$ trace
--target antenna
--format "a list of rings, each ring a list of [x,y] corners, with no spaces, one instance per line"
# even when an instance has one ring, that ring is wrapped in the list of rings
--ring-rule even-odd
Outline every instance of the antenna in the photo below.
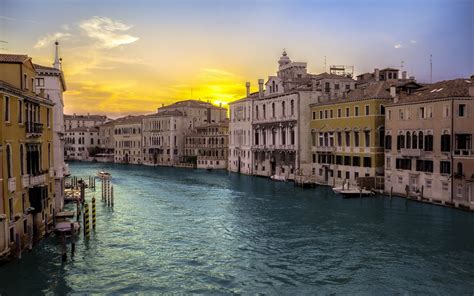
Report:
[[[7,46],[8,42],[4,40],[0,40],[0,51],[8,51]]]
[[[430,54],[430,83],[434,82],[432,80],[432,68],[433,70],[432,63],[432,54]]]

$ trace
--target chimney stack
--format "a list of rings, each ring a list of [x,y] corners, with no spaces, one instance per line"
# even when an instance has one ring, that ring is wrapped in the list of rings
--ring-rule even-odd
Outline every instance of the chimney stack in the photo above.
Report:
[[[377,68],[375,68],[374,71],[375,81],[379,81],[380,77],[379,69]]]
[[[250,82],[246,82],[246,96],[249,97],[250,93]]]
[[[405,80],[407,79],[407,71],[402,71],[402,79]]]
[[[393,98],[397,97],[396,96],[396,88],[395,86],[391,86],[390,89],[390,96]]]
[[[260,98],[263,97],[263,87],[264,81],[263,79],[259,79],[258,81],[259,87],[259,96]]]

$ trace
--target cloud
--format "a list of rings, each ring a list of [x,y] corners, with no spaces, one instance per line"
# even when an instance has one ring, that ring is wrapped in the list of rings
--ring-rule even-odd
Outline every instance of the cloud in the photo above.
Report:
[[[70,33],[56,32],[57,33],[49,34],[40,38],[34,46],[34,48],[43,48],[51,44],[55,41],[60,39],[65,40],[70,39],[68,38],[72,36]]]
[[[415,44],[418,42],[415,40],[410,40],[410,43]]]
[[[85,32],[88,37],[95,39],[99,42],[99,46],[105,48],[113,48],[122,45],[130,44],[139,40],[139,38],[124,33],[133,27],[119,21],[115,21],[109,18],[105,17],[100,17],[96,16],[89,19],[80,22],[79,27]]]
[[[399,49],[402,48],[402,44],[395,44],[394,47],[395,49]]]

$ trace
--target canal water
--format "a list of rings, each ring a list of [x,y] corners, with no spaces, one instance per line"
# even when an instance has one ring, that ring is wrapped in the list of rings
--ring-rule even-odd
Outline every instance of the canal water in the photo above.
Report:
[[[97,183],[97,229],[88,241],[80,237],[74,258],[62,263],[56,238],[50,237],[43,241],[31,252],[23,253],[23,259],[0,266],[0,295],[18,295],[84,293],[146,293],[188,293],[219,294],[226,293],[307,294],[321,293],[356,294],[470,294],[474,293],[474,214],[458,210],[387,197],[344,199],[332,193],[328,188],[302,189],[287,183],[274,182],[266,179],[213,171],[103,164],[71,163],[70,167],[72,174],[80,176],[94,175],[98,170],[105,169],[112,173],[115,193],[115,206],[112,211],[100,202],[100,183]]]

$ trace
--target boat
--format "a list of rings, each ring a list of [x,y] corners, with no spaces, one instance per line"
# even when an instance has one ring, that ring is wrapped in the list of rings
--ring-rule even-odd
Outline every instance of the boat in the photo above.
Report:
[[[108,178],[112,176],[111,175],[109,172],[103,171],[99,171],[97,174],[98,177],[102,179],[104,178]]]
[[[343,195],[344,198],[359,197],[364,197],[376,195],[372,191],[364,189],[365,188],[359,188],[355,187],[351,188],[350,189],[348,185],[345,189],[344,185],[339,187],[332,187],[333,191],[337,194]]]
[[[281,181],[286,182],[286,177],[284,176],[277,175],[273,175],[269,177],[271,178],[270,179],[277,181]]]

